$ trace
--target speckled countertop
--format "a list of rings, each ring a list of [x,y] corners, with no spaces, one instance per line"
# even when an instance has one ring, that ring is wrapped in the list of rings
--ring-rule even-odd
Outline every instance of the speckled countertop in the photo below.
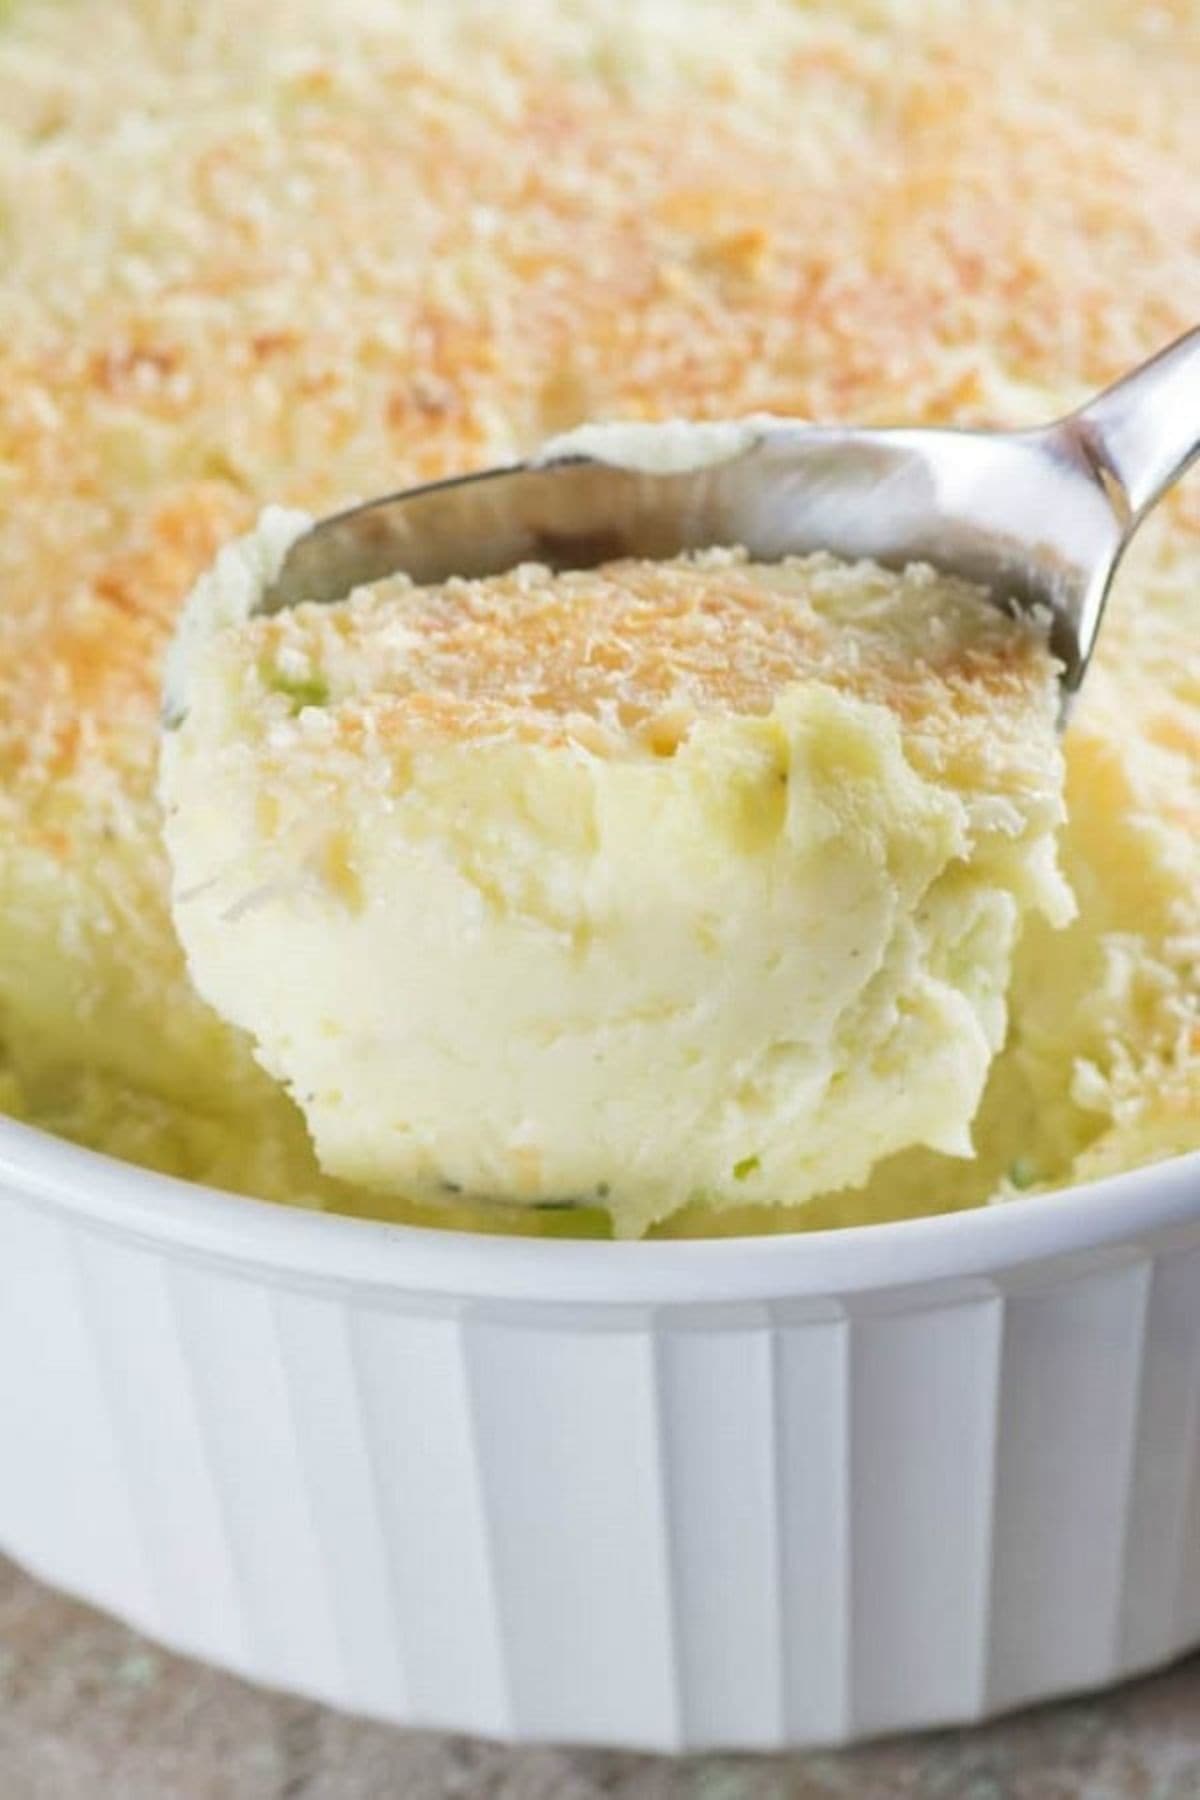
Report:
[[[397,1731],[352,1720],[317,1706],[265,1693],[229,1677],[168,1655],[96,1613],[44,1589],[0,1560],[0,1800],[340,1800],[592,1800],[601,1796],[638,1800],[940,1800],[1200,1800],[1200,1657],[1099,1699],[1060,1704],[972,1732],[950,1732],[841,1753],[785,1757],[723,1756],[673,1761],[630,1754],[535,1749],[509,1750],[471,1740]]]

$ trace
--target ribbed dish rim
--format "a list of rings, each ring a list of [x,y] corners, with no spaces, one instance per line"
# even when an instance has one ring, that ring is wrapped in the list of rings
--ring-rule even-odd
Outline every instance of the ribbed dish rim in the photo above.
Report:
[[[238,1264],[259,1274],[361,1288],[523,1302],[623,1305],[735,1302],[854,1293],[961,1278],[984,1277],[1018,1265],[1144,1239],[1173,1226],[1200,1224],[1200,1152],[1187,1153],[1139,1170],[1051,1194],[1016,1198],[1000,1205],[885,1223],[785,1235],[628,1243],[522,1238],[387,1223],[295,1208],[237,1196],[138,1168],[10,1120],[0,1120],[0,1184],[8,1197],[52,1208],[98,1229],[183,1253]]]

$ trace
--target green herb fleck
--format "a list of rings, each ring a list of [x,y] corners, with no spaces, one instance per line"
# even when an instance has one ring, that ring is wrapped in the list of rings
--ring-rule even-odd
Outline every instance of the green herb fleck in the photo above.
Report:
[[[1033,1185],[1037,1178],[1037,1169],[1029,1159],[1023,1157],[1019,1157],[1011,1163],[1008,1172],[1008,1179],[1010,1184],[1017,1189],[1025,1189]]]
[[[277,669],[267,673],[266,682],[270,689],[287,697],[291,702],[291,712],[294,717],[306,707],[321,707],[327,705],[330,699],[329,684],[323,676],[317,674],[301,678],[288,677]]]
[[[732,1173],[736,1181],[744,1181],[757,1172],[760,1166],[760,1158],[756,1155],[751,1155],[741,1159],[734,1164]]]

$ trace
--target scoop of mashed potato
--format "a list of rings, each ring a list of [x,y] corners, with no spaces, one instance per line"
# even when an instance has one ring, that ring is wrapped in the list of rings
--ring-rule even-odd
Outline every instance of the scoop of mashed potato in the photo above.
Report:
[[[302,1107],[322,1165],[332,1176],[416,1202],[461,1194],[532,1206],[599,1205],[620,1235],[637,1235],[685,1205],[795,1204],[864,1181],[881,1158],[915,1145],[963,1158],[991,1059],[1003,1040],[1012,957],[1026,914],[1060,926],[1073,909],[1053,848],[1063,810],[1055,667],[1038,626],[1006,617],[973,588],[916,566],[900,574],[820,556],[760,566],[733,549],[556,575],[541,567],[421,589],[395,577],[330,606],[256,617],[256,605],[304,517],[271,512],[202,579],[187,609],[170,668],[176,724],[164,740],[161,776],[176,925],[195,985],[223,1017],[251,1033],[261,1061]]]

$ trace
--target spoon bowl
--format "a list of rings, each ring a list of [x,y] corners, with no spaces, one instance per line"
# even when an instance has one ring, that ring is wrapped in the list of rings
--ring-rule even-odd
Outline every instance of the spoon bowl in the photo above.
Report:
[[[713,545],[742,545],[754,559],[769,561],[819,550],[899,567],[919,560],[982,585],[1002,605],[1046,610],[1062,672],[1064,712],[1087,671],[1114,571],[1139,520],[1200,452],[1200,330],[1193,331],[1073,414],[1042,428],[1012,432],[814,426],[766,416],[728,424],[592,426],[553,441],[531,460],[392,494],[320,521],[294,544],[262,602],[265,611],[338,600],[357,586],[403,571],[420,584],[497,574],[528,560],[573,570],[621,557],[658,559]]]

